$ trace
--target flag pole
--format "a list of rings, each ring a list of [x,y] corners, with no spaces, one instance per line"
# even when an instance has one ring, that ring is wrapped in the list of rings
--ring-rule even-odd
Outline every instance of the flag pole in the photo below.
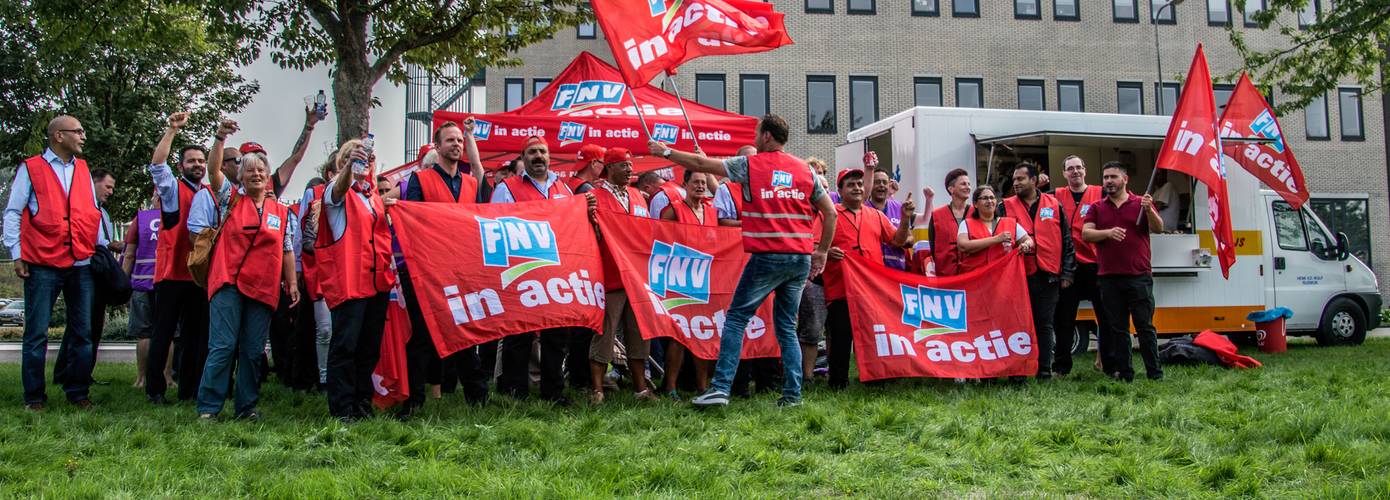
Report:
[[[634,109],[638,118],[644,133],[650,141],[654,140],[643,115],[643,111],[640,103],[637,99],[635,93],[630,85],[625,84],[626,92],[631,98],[634,104]]]
[[[666,73],[666,81],[670,82],[674,93],[677,98],[680,109],[687,125],[691,132],[693,144],[697,151],[701,151],[696,132],[684,106],[684,100],[679,91],[676,81],[668,70]]]
[[[1153,185],[1156,174],[1159,168],[1156,164],[1151,172],[1151,174],[1144,195],[1148,195],[1152,193]],[[1135,224],[1138,225],[1141,220],[1143,220],[1145,213],[1143,209],[1141,209],[1137,218],[1136,219]]]

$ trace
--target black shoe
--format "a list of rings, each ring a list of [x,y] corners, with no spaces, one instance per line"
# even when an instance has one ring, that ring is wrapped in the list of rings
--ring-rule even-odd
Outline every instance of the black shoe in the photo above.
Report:
[[[545,400],[559,407],[566,408],[572,406],[573,402],[568,398],[564,396],[557,396],[559,397],[547,398]]]
[[[1039,372],[1035,378],[1039,381],[1050,381],[1053,377],[1053,373],[1049,372]]]
[[[244,420],[255,421],[259,420],[260,416],[258,412],[254,410],[253,410],[237,415],[235,418],[239,420]]]
[[[338,418],[339,422],[345,425],[350,425],[356,423],[359,419],[351,415],[345,415],[347,416],[342,416]]]
[[[1156,373],[1149,373],[1147,376],[1149,380],[1156,381],[1161,381],[1163,378],[1163,372],[1158,372]]]
[[[147,396],[147,401],[151,404],[159,406],[165,406],[171,404],[164,395],[156,395],[152,396]]]

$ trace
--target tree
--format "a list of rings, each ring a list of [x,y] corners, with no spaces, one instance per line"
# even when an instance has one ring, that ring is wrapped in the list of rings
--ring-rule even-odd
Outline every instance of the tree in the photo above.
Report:
[[[457,65],[470,75],[483,68],[513,65],[520,63],[510,55],[523,47],[552,37],[559,29],[576,25],[588,16],[584,0],[336,0],[292,0],[268,5],[263,12],[266,19],[280,20],[277,37],[272,37],[272,60],[280,66],[302,70],[320,64],[332,65],[334,109],[339,121],[338,140],[360,137],[368,130],[368,113],[372,102],[372,87],[384,77],[397,84],[406,82],[405,63],[436,69]]]
[[[1261,29],[1273,29],[1289,39],[1288,45],[1277,49],[1260,50],[1249,47],[1241,30],[1233,28],[1228,30],[1232,42],[1245,61],[1245,65],[1256,82],[1267,83],[1277,82],[1282,100],[1276,107],[1281,114],[1300,109],[1317,97],[1326,95],[1347,78],[1355,79],[1367,93],[1384,92],[1386,84],[1381,71],[1387,60],[1387,49],[1390,45],[1390,0],[1322,0],[1322,11],[1315,21],[1300,29],[1299,23],[1289,24],[1286,20],[1294,20],[1313,2],[1309,0],[1265,0],[1266,9],[1253,16]],[[1261,0],[1235,0],[1236,11],[1244,11],[1245,3]]]
[[[117,191],[106,205],[115,220],[125,220],[150,198],[151,182],[145,171],[151,149],[162,133],[166,114],[183,109],[193,111],[195,118],[179,143],[200,143],[210,135],[217,117],[244,108],[259,86],[238,76],[237,67],[253,61],[257,54],[257,43],[267,30],[244,20],[258,2],[251,0],[223,0],[200,2],[181,0],[0,0],[0,74],[6,75],[6,84],[0,87],[0,164],[11,169],[26,157],[43,151],[46,121],[59,114],[70,114],[80,119],[87,134],[83,155],[90,167],[111,170],[117,178]]]

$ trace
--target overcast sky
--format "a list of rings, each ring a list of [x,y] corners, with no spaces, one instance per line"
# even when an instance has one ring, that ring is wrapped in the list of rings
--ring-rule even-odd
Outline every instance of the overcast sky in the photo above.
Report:
[[[328,68],[321,66],[303,72],[280,68],[271,62],[267,50],[260,59],[242,70],[246,79],[260,82],[260,91],[243,112],[231,115],[240,125],[241,131],[229,141],[238,146],[242,141],[256,141],[266,148],[275,166],[290,153],[303,124],[305,97],[311,98],[323,89],[329,100],[329,116],[317,125],[304,158],[283,195],[286,201],[300,199],[305,184],[317,174],[315,170],[336,144],[337,121],[333,109],[333,98]],[[394,167],[403,156],[404,138],[405,88],[392,85],[384,79],[374,88],[374,94],[382,104],[371,112],[370,131],[374,134],[378,156],[386,167]]]

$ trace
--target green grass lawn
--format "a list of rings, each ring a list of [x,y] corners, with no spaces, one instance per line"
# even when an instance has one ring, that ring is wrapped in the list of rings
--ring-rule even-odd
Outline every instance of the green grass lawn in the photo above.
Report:
[[[62,402],[61,390],[50,386],[52,406],[42,415],[23,412],[17,364],[0,366],[0,495],[64,497],[443,497],[607,497],[611,496],[802,497],[848,494],[881,497],[1076,495],[1103,498],[1204,496],[1368,498],[1390,496],[1390,339],[1372,339],[1360,347],[1322,348],[1297,343],[1284,355],[1258,355],[1266,368],[1246,371],[1169,367],[1165,381],[1125,384],[1104,380],[1085,363],[1081,374],[1044,384],[1013,385],[910,381],[833,393],[822,386],[809,390],[805,406],[781,411],[770,394],[736,402],[726,409],[702,412],[674,403],[638,405],[625,393],[603,407],[559,409],[537,401],[517,402],[500,396],[481,410],[464,405],[460,394],[429,404],[421,418],[404,424],[383,417],[345,427],[327,417],[323,397],[295,394],[271,382],[263,394],[260,422],[199,422],[191,405],[150,408],[130,385],[134,370],[131,365],[102,365],[95,376],[114,381],[93,391],[98,409],[83,413]]]

